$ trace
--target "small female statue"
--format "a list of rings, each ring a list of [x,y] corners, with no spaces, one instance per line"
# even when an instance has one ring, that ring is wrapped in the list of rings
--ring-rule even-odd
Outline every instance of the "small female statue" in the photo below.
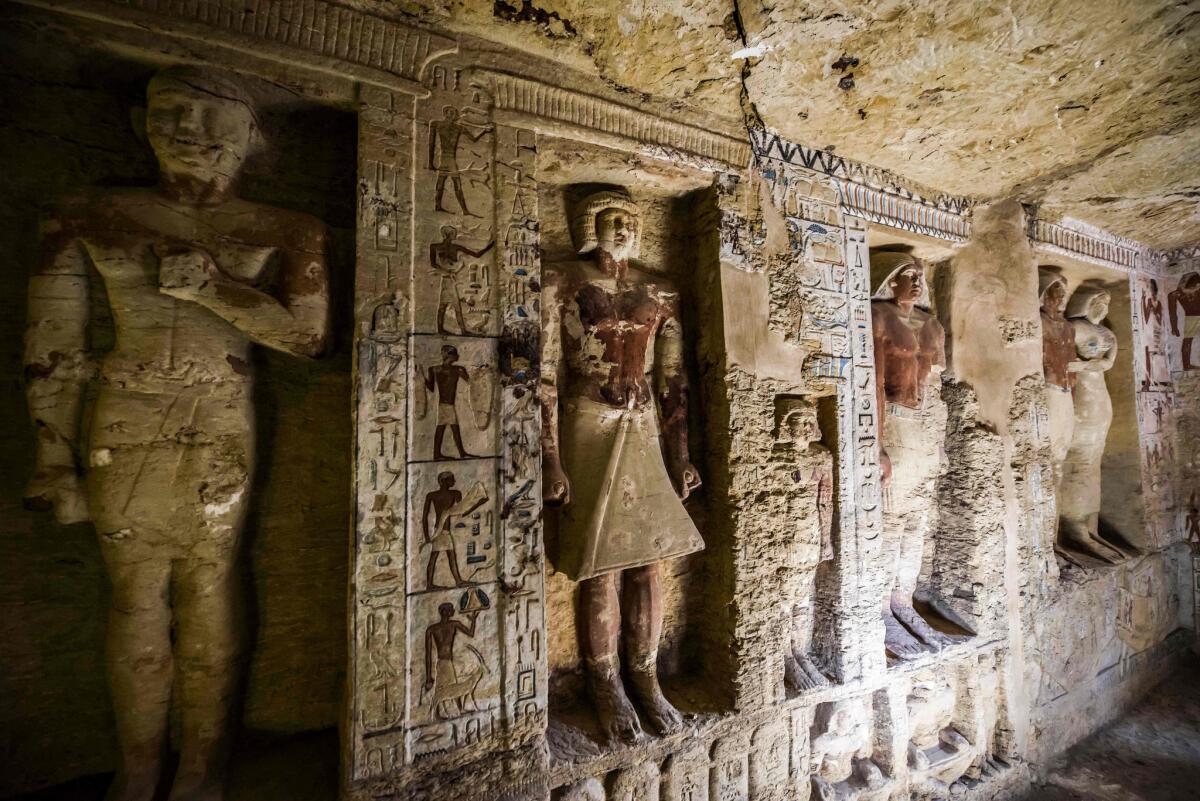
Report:
[[[1070,447],[1064,463],[1059,495],[1059,545],[1110,562],[1122,561],[1126,556],[1118,549],[1101,539],[1098,532],[1101,490],[1101,464],[1107,435],[1112,419],[1112,405],[1105,379],[1105,372],[1113,366],[1117,351],[1116,337],[1102,322],[1108,314],[1111,293],[1097,286],[1083,285],[1075,292],[1067,305],[1066,316],[1072,325],[1077,358],[1068,363],[1068,369],[1074,377],[1074,426]]]

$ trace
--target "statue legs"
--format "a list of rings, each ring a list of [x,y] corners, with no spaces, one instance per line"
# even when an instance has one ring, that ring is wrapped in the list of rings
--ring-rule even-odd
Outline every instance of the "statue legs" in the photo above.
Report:
[[[168,743],[168,715],[173,696],[181,722],[180,757],[169,801],[220,801],[223,797],[232,713],[240,684],[239,596],[235,557],[248,496],[250,456],[244,433],[212,439],[197,433],[202,444],[184,445],[159,442],[143,445],[112,444],[95,460],[88,476],[89,500],[113,590],[107,639],[108,665],[122,764],[107,796],[108,801],[151,801],[158,783]],[[203,405],[195,416],[203,420]]]
[[[657,666],[658,648],[662,630],[662,605],[659,569],[657,563],[624,571],[623,601],[625,646],[631,683],[644,713],[649,717],[652,727],[661,734],[671,733],[682,725],[682,716],[664,696],[659,683]]]
[[[797,597],[792,607],[790,619],[790,646],[784,653],[785,683],[795,691],[803,691],[828,685],[828,680],[809,656],[814,623],[813,602],[815,589],[816,565],[801,568],[801,577],[797,583]]]
[[[207,801],[223,798],[224,775],[229,753],[232,715],[240,683],[238,607],[238,579],[231,555],[218,562],[188,564],[178,571],[176,578],[177,662],[179,669],[179,704],[182,722],[179,765],[170,796],[171,801]]]
[[[682,717],[662,694],[657,675],[657,652],[662,626],[662,608],[658,566],[652,565],[603,574],[581,581],[580,613],[583,644],[590,688],[604,737],[634,742],[642,734],[638,717],[625,691],[621,675],[618,647],[623,633],[631,684],[637,698],[654,728],[665,735],[682,725]],[[623,578],[625,584],[619,601],[618,581]]]
[[[931,407],[920,412],[892,407],[885,419],[884,442],[892,464],[892,478],[886,490],[883,520],[885,550],[893,557],[882,611],[887,652],[900,659],[912,659],[930,650],[939,650],[950,641],[930,626],[913,607],[913,599],[923,560],[925,540],[931,530],[936,504],[936,478],[939,471],[941,445],[944,434],[942,427],[933,423],[938,418]]]
[[[214,559],[211,552],[178,559],[161,547],[158,537],[143,537],[135,530],[114,537],[108,534],[103,549],[113,588],[107,635],[108,670],[123,765],[108,792],[107,801],[148,801],[153,798],[167,749],[168,719],[174,674],[179,673],[177,702],[181,719],[180,759],[170,797],[171,801],[206,801],[222,799],[232,710],[239,683],[239,651],[237,619],[237,583],[231,551]],[[176,642],[173,654],[170,633],[173,616],[176,624]]]
[[[108,679],[116,720],[121,765],[106,797],[107,801],[149,801],[154,797],[167,747],[168,716],[173,675],[173,662],[170,638],[171,618],[169,603],[170,561],[129,558],[115,544],[102,548],[112,587],[106,637]],[[101,531],[102,540],[116,535]]]

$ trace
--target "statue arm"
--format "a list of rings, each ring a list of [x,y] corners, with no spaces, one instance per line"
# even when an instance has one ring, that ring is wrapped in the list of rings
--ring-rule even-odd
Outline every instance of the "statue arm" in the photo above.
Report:
[[[28,312],[23,363],[28,406],[37,434],[35,473],[24,494],[30,508],[45,509],[53,507],[60,523],[73,523],[88,519],[82,482],[83,462],[79,428],[85,387],[91,373],[87,350],[87,331],[90,314],[90,288],[87,257],[82,244],[62,219],[54,219],[45,229],[41,259],[30,280]]]
[[[667,302],[668,313],[655,339],[654,379],[662,420],[661,430],[666,451],[668,468],[680,497],[685,500],[692,490],[700,486],[699,471],[690,463],[688,444],[688,386],[684,361],[683,334],[680,320],[678,294],[672,294]]]
[[[1176,307],[1178,304],[1178,289],[1168,294],[1167,300],[1168,312],[1171,334],[1174,336],[1180,336],[1178,325],[1178,321]]]
[[[313,223],[300,247],[281,249],[282,262],[275,293],[269,293],[240,282],[223,273],[207,253],[193,248],[160,254],[160,291],[170,296],[200,304],[224,319],[261,345],[297,356],[318,357],[324,352],[328,337],[330,300],[326,256],[326,237],[323,224]]]
[[[548,270],[544,273],[543,291],[541,309],[542,341],[541,366],[538,396],[542,411],[543,485],[544,501],[553,504],[566,504],[570,502],[570,482],[562,466],[559,445],[559,387],[566,379],[562,339],[562,324],[564,295],[563,276],[556,271]]]
[[[1095,365],[1092,369],[1101,372],[1105,372],[1113,367],[1117,353],[1119,347],[1115,336],[1112,336],[1110,346],[1103,356],[1091,362]]]

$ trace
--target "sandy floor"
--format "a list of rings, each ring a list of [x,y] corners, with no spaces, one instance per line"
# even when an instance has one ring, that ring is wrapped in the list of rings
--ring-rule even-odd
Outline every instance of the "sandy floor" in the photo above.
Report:
[[[1025,801],[1188,801],[1200,798],[1200,663],[1192,663],[1159,687],[1133,712],[1073,748],[1051,765],[1045,785],[1036,787],[1025,796]]]

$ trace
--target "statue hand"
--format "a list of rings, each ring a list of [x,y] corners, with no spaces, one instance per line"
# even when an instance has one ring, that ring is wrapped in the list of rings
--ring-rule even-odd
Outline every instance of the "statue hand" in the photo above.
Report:
[[[546,456],[544,461],[543,480],[543,500],[546,505],[553,506],[562,506],[570,503],[570,481],[563,468],[559,457],[555,454]]]
[[[688,461],[683,461],[681,467],[676,467],[672,472],[672,478],[677,493],[681,500],[686,500],[693,490],[697,489],[702,483],[698,470]]]
[[[221,272],[209,254],[198,249],[155,246],[155,251],[160,260],[159,271],[159,292],[179,299],[192,300],[196,298],[198,290],[210,281],[221,276]]]
[[[89,520],[86,491],[81,477],[73,466],[51,466],[39,468],[25,489],[23,502],[26,509],[37,511],[54,511],[57,522],[66,525],[82,522]]]

